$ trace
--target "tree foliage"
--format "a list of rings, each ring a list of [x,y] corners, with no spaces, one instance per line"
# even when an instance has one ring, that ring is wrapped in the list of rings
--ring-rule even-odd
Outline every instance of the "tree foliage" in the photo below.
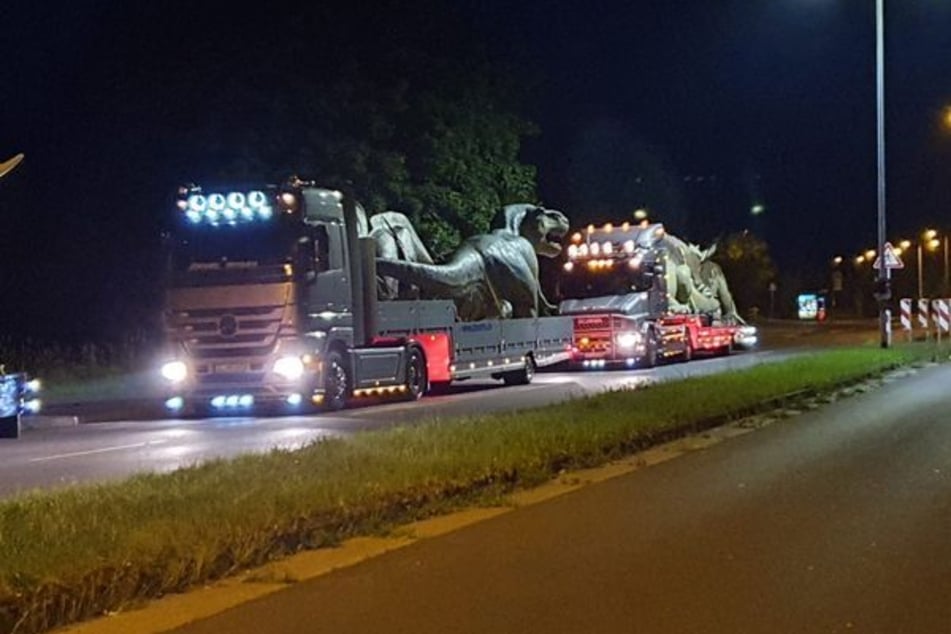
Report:
[[[768,245],[764,240],[745,230],[744,232],[730,234],[717,242],[717,249],[713,257],[723,270],[735,301],[742,315],[747,313],[754,307],[761,309],[768,304],[769,283],[776,279],[777,272],[771,256]]]
[[[279,48],[248,64],[257,71],[220,78],[217,89],[222,107],[198,114],[179,130],[189,154],[181,163],[185,179],[212,178],[219,180],[279,180],[294,174],[353,192],[371,213],[393,208],[408,214],[435,256],[446,255],[466,236],[486,231],[502,204],[536,200],[535,168],[518,161],[522,139],[537,130],[518,114],[522,89],[513,78],[500,72],[476,46],[454,46],[452,55],[440,44],[449,36],[465,37],[464,29],[444,20],[433,37],[401,38],[399,32],[367,25],[364,39],[377,38],[371,49],[332,33],[315,42],[312,23],[295,25]],[[195,71],[195,79],[202,82],[207,74]]]

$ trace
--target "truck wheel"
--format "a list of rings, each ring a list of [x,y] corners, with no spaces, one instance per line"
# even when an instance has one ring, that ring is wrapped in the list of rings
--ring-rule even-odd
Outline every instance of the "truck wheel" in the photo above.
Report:
[[[324,409],[335,411],[342,409],[347,405],[349,399],[350,385],[349,375],[342,355],[338,351],[334,350],[327,355],[325,362],[324,393]]]
[[[427,372],[425,359],[423,354],[418,348],[414,347],[409,349],[409,352],[406,363],[406,385],[405,399],[410,401],[419,399],[427,392]]]
[[[658,356],[658,345],[656,335],[653,330],[649,330],[645,345],[644,367],[651,368],[657,366]]]
[[[525,366],[521,369],[504,373],[502,378],[505,385],[525,385],[530,384],[534,377],[535,373],[535,364],[533,358],[529,356],[525,358]]]

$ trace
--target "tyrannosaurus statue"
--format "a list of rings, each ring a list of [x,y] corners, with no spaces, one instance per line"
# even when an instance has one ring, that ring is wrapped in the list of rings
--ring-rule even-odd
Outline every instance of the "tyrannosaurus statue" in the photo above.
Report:
[[[559,211],[528,204],[508,205],[503,210],[505,226],[467,239],[445,265],[396,259],[381,246],[381,238],[377,237],[378,253],[385,256],[377,258],[377,272],[382,276],[418,287],[421,297],[429,299],[452,299],[456,305],[458,318],[464,322],[488,318],[536,317],[553,309],[540,290],[538,256],[555,257],[561,252],[561,240],[569,229],[568,219]]]
[[[695,313],[705,313],[729,323],[745,323],[738,313],[721,267],[710,258],[716,252],[716,244],[704,250],[696,245],[687,243],[673,235],[665,234],[662,240],[667,251],[666,281],[669,304],[672,312]]]

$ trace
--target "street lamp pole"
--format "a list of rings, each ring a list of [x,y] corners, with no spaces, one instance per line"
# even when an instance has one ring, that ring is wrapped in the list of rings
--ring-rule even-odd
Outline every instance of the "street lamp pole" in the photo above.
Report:
[[[881,347],[887,349],[890,345],[890,313],[887,307],[889,288],[890,270],[884,261],[886,237],[885,206],[885,152],[884,117],[884,0],[876,0],[876,70],[877,128],[878,215],[878,252],[880,260],[880,266],[878,270],[879,302],[879,312]]]
[[[944,270],[944,281],[943,288],[945,296],[951,295],[951,285],[949,285],[949,238],[946,234],[943,239]]]
[[[917,271],[918,293],[918,298],[924,297],[923,292],[923,248],[920,242],[917,246]]]

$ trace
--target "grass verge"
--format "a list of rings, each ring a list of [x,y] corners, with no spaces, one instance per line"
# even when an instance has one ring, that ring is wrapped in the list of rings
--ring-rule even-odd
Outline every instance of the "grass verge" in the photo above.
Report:
[[[868,348],[836,350],[741,371],[659,384],[648,389],[612,392],[547,407],[502,414],[432,422],[318,442],[294,453],[279,451],[206,464],[163,475],[141,475],[122,482],[25,495],[0,503],[0,631],[29,634],[122,608],[137,601],[186,588],[301,549],[331,545],[353,535],[380,531],[386,527],[549,479],[563,469],[593,466],[675,436],[758,411],[790,394],[820,392],[928,358],[933,352],[920,345],[886,349]]]

